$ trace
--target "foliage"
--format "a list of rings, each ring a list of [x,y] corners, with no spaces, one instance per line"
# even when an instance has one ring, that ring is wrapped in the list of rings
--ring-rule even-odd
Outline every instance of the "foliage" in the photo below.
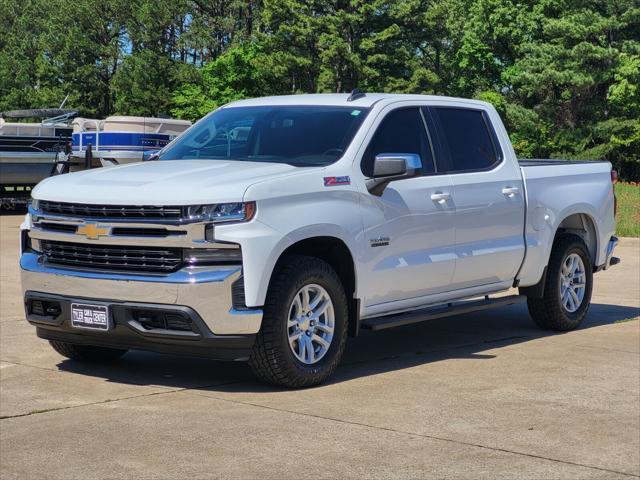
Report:
[[[243,98],[268,94],[269,83],[265,77],[266,73],[260,67],[257,48],[251,43],[234,45],[222,55],[208,63],[200,69],[198,78],[195,82],[182,84],[175,91],[172,98],[174,106],[172,113],[179,117],[195,120],[205,115],[216,108],[226,103]]]
[[[69,104],[87,115],[103,116],[113,113],[148,115],[168,114],[195,120],[222,104],[244,97],[305,92],[347,92],[356,87],[366,91],[437,94],[480,98],[493,103],[502,115],[520,157],[559,157],[612,160],[622,178],[640,180],[640,7],[636,0],[438,0],[173,0],[22,0],[0,0],[0,109],[56,106],[69,93]]]

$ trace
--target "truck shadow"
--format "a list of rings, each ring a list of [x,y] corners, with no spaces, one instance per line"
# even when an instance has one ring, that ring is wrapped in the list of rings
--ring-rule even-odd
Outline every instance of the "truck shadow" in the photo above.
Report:
[[[535,326],[529,316],[524,304],[453,317],[433,320],[418,324],[377,332],[363,332],[359,337],[349,339],[345,355],[341,365],[329,380],[328,384],[344,382],[354,379],[450,359],[468,359],[489,361],[497,355],[484,353],[502,347],[511,346],[551,336],[575,334],[573,332],[559,333],[542,331]],[[264,393],[281,389],[265,386],[256,381],[247,365],[241,362],[220,362],[204,359],[132,351],[115,363],[107,365],[84,364],[66,359],[58,364],[59,370],[100,378],[113,382],[135,385],[152,385],[178,389],[227,390]],[[611,324],[640,316],[640,308],[603,304],[592,304],[586,320],[578,331]]]

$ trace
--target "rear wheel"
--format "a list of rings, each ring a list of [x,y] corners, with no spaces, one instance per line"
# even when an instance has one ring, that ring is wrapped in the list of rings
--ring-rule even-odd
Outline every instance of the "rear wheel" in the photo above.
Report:
[[[65,342],[50,340],[49,343],[58,353],[70,359],[88,362],[107,362],[116,360],[125,354],[128,350],[103,347],[73,344]]]
[[[297,255],[292,255],[283,261],[271,282],[265,306],[262,327],[257,337],[249,363],[255,375],[263,381],[274,385],[290,387],[306,387],[320,384],[335,370],[342,357],[347,336],[348,313],[346,296],[340,279],[332,267],[320,259]]]
[[[590,303],[593,285],[593,276],[591,259],[584,241],[578,235],[566,234],[561,236],[555,241],[547,269],[545,286],[542,298],[528,298],[527,302],[529,311],[534,321],[543,329],[561,331],[571,330],[580,325],[587,313]]]

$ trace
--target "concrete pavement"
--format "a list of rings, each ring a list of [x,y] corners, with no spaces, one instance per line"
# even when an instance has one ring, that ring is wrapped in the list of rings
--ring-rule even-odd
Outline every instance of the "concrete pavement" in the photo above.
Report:
[[[276,390],[257,383],[245,365],[131,351],[112,366],[79,365],[56,354],[23,319],[17,262],[19,215],[0,216],[0,478],[412,478],[640,478],[640,241],[623,238],[617,252],[623,263],[597,275],[592,308],[582,329],[564,334],[549,334],[536,329],[522,305],[363,335],[349,342],[345,360],[329,384],[302,391]]]

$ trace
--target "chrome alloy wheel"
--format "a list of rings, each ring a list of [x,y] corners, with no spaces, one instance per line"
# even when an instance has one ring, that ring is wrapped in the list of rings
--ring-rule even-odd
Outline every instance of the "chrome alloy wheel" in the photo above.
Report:
[[[566,311],[573,313],[579,309],[583,301],[586,289],[586,275],[584,263],[578,254],[572,253],[564,259],[560,275],[560,296],[562,304]]]
[[[328,293],[322,286],[315,284],[309,284],[301,288],[296,294],[290,306],[287,326],[288,338],[291,350],[297,359],[303,363],[309,365],[315,364],[322,359],[329,349],[332,341],[335,325],[335,313],[332,301]]]

